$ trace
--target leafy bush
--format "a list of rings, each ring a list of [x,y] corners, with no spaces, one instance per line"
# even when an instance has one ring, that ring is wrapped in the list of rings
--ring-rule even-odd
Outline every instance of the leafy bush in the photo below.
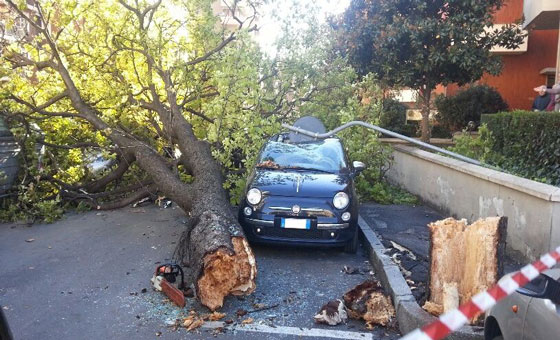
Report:
[[[493,141],[491,147],[494,152],[504,157],[495,157],[492,162],[503,168],[521,176],[555,185],[560,185],[560,113],[516,111],[482,116],[482,122],[487,124]]]
[[[392,185],[385,181],[382,181],[374,183],[367,183],[359,181],[357,183],[358,193],[362,199],[371,200],[381,204],[418,204],[418,198],[406,191],[398,187]]]
[[[452,131],[460,131],[468,125],[470,121],[474,122],[477,127],[480,124],[481,114],[486,114],[499,112],[507,110],[508,106],[497,90],[486,85],[475,85],[459,91],[456,95],[447,97],[443,95],[438,96],[435,101],[438,112],[436,118],[438,122]]]
[[[406,115],[407,107],[400,102],[390,98],[388,99],[384,99],[382,103],[382,110],[379,122],[379,126],[392,131],[408,136],[415,136],[417,133],[417,124],[411,123],[406,123]]]
[[[455,146],[450,148],[451,151],[461,154],[467,157],[479,160],[483,162],[488,163],[495,161],[497,158],[492,149],[493,148],[494,140],[491,133],[486,125],[487,124],[482,124],[479,129],[479,134],[474,136],[465,131],[455,139]]]
[[[41,191],[37,189],[35,185],[32,183],[26,186],[24,185],[19,185],[16,197],[11,200],[5,199],[1,201],[0,210],[0,221],[24,221],[31,223],[41,220],[47,223],[51,223],[62,217],[64,210],[61,204],[59,196],[53,199],[40,199]]]
[[[392,151],[391,147],[380,142],[376,133],[364,128],[351,128],[342,131],[337,135],[343,139],[350,161],[363,161],[367,167],[356,179],[356,187],[358,194],[362,200],[371,200],[383,204],[417,204],[417,198],[410,193],[386,183],[385,174],[392,164]],[[343,123],[355,120],[360,120],[373,124],[383,126],[380,121],[383,116],[382,112],[388,106],[383,106],[388,100],[381,100],[382,93],[375,79],[365,76],[362,81],[357,84],[358,91],[370,99],[366,103],[360,102],[356,95],[347,99],[347,107],[340,110],[336,115],[323,111],[318,111],[315,115],[325,123],[327,130],[331,130],[339,126]],[[399,102],[393,101],[390,105],[398,110],[402,113]],[[404,112],[406,116],[406,107]],[[403,122],[406,118],[404,115]]]

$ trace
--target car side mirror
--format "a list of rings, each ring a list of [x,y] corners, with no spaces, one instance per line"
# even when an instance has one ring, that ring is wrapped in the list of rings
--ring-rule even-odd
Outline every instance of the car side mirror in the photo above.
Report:
[[[530,282],[525,286],[517,289],[517,292],[524,295],[536,298],[549,299],[555,304],[560,305],[560,283],[552,278],[544,274],[540,274],[539,276]]]
[[[366,165],[362,162],[358,161],[355,161],[352,163],[353,167],[353,175],[356,176],[364,170],[366,169]]]

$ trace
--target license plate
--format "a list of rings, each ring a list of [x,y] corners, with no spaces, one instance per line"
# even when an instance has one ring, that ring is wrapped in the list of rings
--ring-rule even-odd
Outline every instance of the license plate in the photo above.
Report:
[[[310,229],[310,220],[304,219],[299,219],[283,218],[281,221],[281,226],[282,228],[291,229]]]

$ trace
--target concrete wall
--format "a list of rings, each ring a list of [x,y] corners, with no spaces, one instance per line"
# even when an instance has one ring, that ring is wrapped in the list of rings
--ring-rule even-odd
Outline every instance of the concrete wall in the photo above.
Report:
[[[394,150],[394,163],[387,175],[390,181],[418,196],[424,201],[457,218],[466,218],[471,222],[479,218],[498,215],[508,217],[507,243],[508,253],[520,259],[533,260],[542,254],[560,245],[560,188],[540,183],[427,152],[408,146],[395,145]]]

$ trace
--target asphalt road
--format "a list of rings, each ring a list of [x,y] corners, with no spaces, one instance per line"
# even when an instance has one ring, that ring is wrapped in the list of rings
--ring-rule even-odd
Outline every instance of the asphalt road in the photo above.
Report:
[[[16,339],[105,339],[110,338],[161,339],[198,339],[214,337],[213,330],[203,329],[189,333],[184,329],[173,330],[168,324],[193,309],[202,313],[207,311],[191,298],[183,311],[164,300],[164,296],[150,288],[149,280],[157,263],[166,261],[174,249],[174,243],[184,227],[185,215],[177,208],[162,209],[153,206],[98,213],[72,214],[53,224],[39,224],[30,226],[11,224],[0,224],[0,301]],[[341,297],[343,293],[370,276],[371,268],[361,248],[357,255],[346,254],[340,250],[287,248],[256,246],[254,250],[257,258],[258,270],[257,289],[251,296],[244,298],[228,297],[222,310],[235,323],[217,338],[238,339],[302,339],[325,338],[394,339],[400,337],[395,330],[380,328],[366,330],[362,322],[350,321],[346,324],[333,327],[317,325],[312,320],[313,315],[329,300]],[[251,311],[255,309],[255,305],[276,307],[237,318],[235,312],[240,309]],[[361,274],[349,275],[341,272],[344,266],[359,268]],[[248,317],[255,319],[251,325],[241,327],[240,322]]]

